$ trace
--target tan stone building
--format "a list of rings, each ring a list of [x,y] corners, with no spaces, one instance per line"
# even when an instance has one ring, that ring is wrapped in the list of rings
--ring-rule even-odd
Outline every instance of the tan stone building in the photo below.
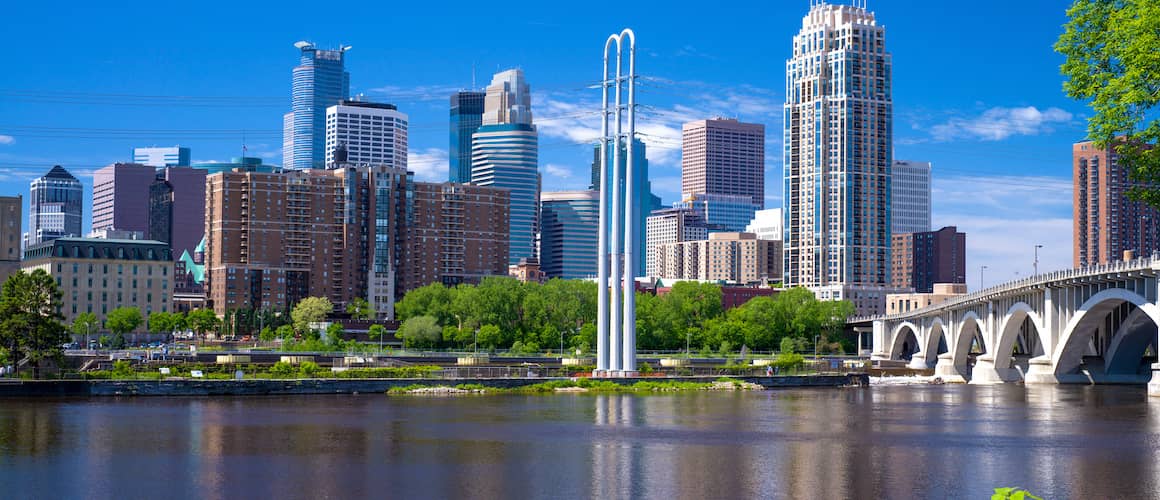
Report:
[[[967,293],[967,285],[962,283],[938,283],[933,285],[933,293],[891,293],[886,295],[886,314],[897,314],[941,303],[952,298]]]
[[[0,197],[0,284],[20,268],[21,264],[21,233],[23,198],[19,196],[6,196]]]
[[[707,240],[666,243],[658,245],[657,258],[658,277],[665,279],[681,279],[719,281],[747,284],[779,279],[781,275],[780,241],[758,239],[754,233],[739,233],[724,232],[709,234]]]
[[[148,240],[126,240],[65,237],[34,245],[25,250],[22,268],[26,271],[42,269],[55,278],[62,293],[62,312],[65,323],[70,323],[81,313],[92,312],[103,322],[110,311],[120,307],[137,307],[145,318],[152,312],[172,312],[171,298],[174,280],[174,263],[167,243]]]

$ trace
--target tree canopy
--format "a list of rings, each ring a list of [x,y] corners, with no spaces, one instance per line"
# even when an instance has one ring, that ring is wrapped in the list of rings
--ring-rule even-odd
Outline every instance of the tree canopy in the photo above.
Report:
[[[1114,146],[1120,157],[1120,163],[1128,168],[1131,178],[1141,183],[1130,191],[1130,196],[1160,208],[1160,150],[1155,147],[1160,139],[1160,115],[1157,108],[1160,97],[1160,3],[1153,0],[1076,0],[1067,11],[1069,20],[1054,48],[1066,57],[1061,69],[1065,77],[1064,90],[1070,97],[1089,101],[1094,113],[1088,120],[1089,138],[1102,148]]]
[[[369,302],[365,298],[358,297],[350,301],[347,305],[345,310],[350,315],[352,319],[361,320],[370,319],[374,313]]]
[[[323,320],[334,310],[334,306],[328,298],[322,297],[307,297],[296,304],[291,312],[291,318],[296,329],[301,332],[307,332],[310,328],[310,324],[319,322]]]
[[[34,376],[38,377],[42,361],[48,359],[59,359],[62,354],[62,344],[69,340],[66,328],[61,322],[61,293],[53,278],[41,268],[28,273],[20,270],[7,279],[0,290],[0,344],[7,352],[7,361],[15,366],[18,360],[27,357],[34,368]]]

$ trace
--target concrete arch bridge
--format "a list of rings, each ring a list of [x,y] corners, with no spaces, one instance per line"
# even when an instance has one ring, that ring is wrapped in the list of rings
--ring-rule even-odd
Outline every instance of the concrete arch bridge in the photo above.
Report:
[[[873,347],[872,360],[906,360],[912,368],[934,368],[937,375],[950,379],[960,379],[974,383],[1147,383],[1150,395],[1160,396],[1160,366],[1156,359],[1160,310],[1157,304],[1160,257],[1145,258],[1037,275],[954,298],[946,302],[894,315],[853,318],[848,322],[858,331],[871,331]]]

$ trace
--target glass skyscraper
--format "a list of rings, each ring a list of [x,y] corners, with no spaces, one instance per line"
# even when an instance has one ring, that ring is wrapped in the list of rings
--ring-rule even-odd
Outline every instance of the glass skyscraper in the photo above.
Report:
[[[599,223],[599,191],[559,191],[542,193],[541,211],[540,262],[542,271],[550,278],[578,279],[595,277],[597,273],[597,254]]]
[[[792,56],[786,63],[786,100],[784,106],[784,214],[785,285],[810,287],[820,299],[851,299],[860,315],[885,311],[885,294],[891,282],[892,59],[885,49],[885,29],[877,23],[873,13],[859,6],[814,3],[803,20],[801,31],[793,38]]]
[[[633,142],[634,166],[634,187],[636,191],[633,196],[634,202],[634,214],[640,220],[633,238],[635,245],[633,249],[637,261],[630,271],[632,276],[643,276],[646,270],[647,256],[645,252],[646,236],[645,230],[647,219],[652,211],[661,209],[661,199],[652,193],[649,178],[648,163],[645,144],[637,138]],[[591,168],[591,184],[589,189],[599,192],[601,184],[600,175],[600,145],[595,145],[593,155],[594,159]],[[627,148],[622,143],[620,167],[623,175],[626,170]],[[607,150],[609,170],[605,176],[610,179],[612,175],[613,157],[613,150]],[[611,217],[611,205],[609,205],[607,216]],[[621,179],[621,188],[624,189],[624,181]],[[611,200],[611,190],[608,194]]]
[[[751,195],[730,195],[697,193],[689,195],[679,204],[683,207],[690,208],[704,219],[708,224],[720,226],[724,231],[733,232],[743,232],[747,226],[752,220],[758,208],[752,201]]]
[[[344,54],[350,47],[342,47],[336,50],[320,50],[310,42],[298,42],[294,45],[301,51],[300,63],[292,71],[292,110],[284,116],[283,167],[289,169],[325,168],[325,121],[327,108],[349,98],[349,73],[344,70]]]
[[[78,237],[82,236],[83,198],[83,187],[80,181],[58,164],[43,176],[31,182],[29,232],[25,236],[25,247],[62,237]]]
[[[538,169],[538,133],[532,122],[530,91],[521,69],[511,69],[496,74],[487,89],[482,124],[473,135],[471,184],[507,188],[511,194],[509,217],[510,238],[509,263],[516,264],[523,258],[536,257],[536,235],[539,229],[539,205],[540,179]]]
[[[461,91],[453,94],[450,101],[449,181],[455,183],[467,183],[471,181],[472,154],[472,136],[482,124],[482,117],[484,109],[485,92]]]

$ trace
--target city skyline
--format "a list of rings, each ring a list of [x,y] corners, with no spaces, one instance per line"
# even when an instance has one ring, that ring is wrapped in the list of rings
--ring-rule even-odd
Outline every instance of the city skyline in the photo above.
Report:
[[[483,38],[443,38],[434,44],[370,35],[360,22],[292,28],[266,23],[249,33],[230,33],[231,51],[207,57],[185,41],[163,34],[152,38],[153,49],[143,50],[116,35],[103,34],[112,47],[101,61],[78,60],[68,43],[92,30],[79,25],[69,37],[40,48],[35,62],[18,53],[14,64],[29,71],[14,73],[4,89],[0,139],[0,194],[24,194],[29,181],[58,163],[78,175],[91,196],[91,171],[108,163],[127,160],[132,146],[190,146],[196,161],[226,161],[242,152],[243,135],[249,154],[280,162],[281,118],[290,100],[287,75],[294,65],[293,41],[308,38],[324,49],[353,44],[345,65],[351,76],[351,95],[365,93],[370,100],[395,103],[412,118],[409,162],[419,180],[447,179],[447,99],[456,88],[471,88],[473,67],[478,89],[495,66],[524,68],[532,82],[537,121],[542,137],[540,168],[547,190],[584,188],[598,93],[584,87],[597,79],[590,41],[609,29],[593,15],[570,16],[568,26],[555,26],[548,11],[511,33],[490,33]],[[1071,242],[1070,191],[1070,144],[1083,137],[1083,105],[1066,98],[1059,89],[1058,56],[1050,50],[1064,20],[1063,5],[1053,10],[1031,5],[1007,6],[996,2],[979,4],[966,13],[952,6],[872,6],[888,30],[890,49],[895,56],[895,157],[934,162],[934,227],[953,224],[970,234],[968,282],[977,283],[979,265],[988,265],[988,285],[1031,272],[1033,244],[1042,244],[1040,270],[1069,267]],[[728,115],[767,126],[766,206],[781,206],[780,110],[788,43],[809,3],[757,6],[755,20],[715,13],[700,21],[727,20],[743,32],[761,24],[762,37],[735,49],[711,33],[698,34],[664,22],[644,17],[645,5],[616,22],[633,26],[647,44],[638,49],[642,79],[640,132],[649,149],[654,189],[669,205],[679,197],[679,133],[681,121]],[[444,18],[419,6],[406,6],[404,30],[421,30]],[[968,33],[941,33],[926,18],[955,19],[978,28]],[[155,65],[168,69],[131,82],[103,74],[111,67],[138,74]],[[1001,52],[986,33],[1018,32]],[[162,99],[163,107],[141,96],[195,96],[185,101]],[[483,19],[450,19],[445,29],[453,30]],[[527,36],[544,38],[535,48],[511,41]],[[12,18],[34,19],[29,7],[22,4]],[[62,64],[76,69],[68,77],[50,72]],[[1020,75],[1021,88],[1013,89],[1004,73]],[[949,48],[961,52],[952,62],[938,57]],[[1016,236],[1027,240],[1026,248],[1009,245]],[[16,37],[37,24],[11,28]],[[925,42],[936,35],[941,42],[937,50]],[[226,79],[236,70],[247,78]],[[202,21],[196,13],[182,22]],[[171,130],[200,131],[181,136]],[[250,96],[243,101],[220,96]]]

